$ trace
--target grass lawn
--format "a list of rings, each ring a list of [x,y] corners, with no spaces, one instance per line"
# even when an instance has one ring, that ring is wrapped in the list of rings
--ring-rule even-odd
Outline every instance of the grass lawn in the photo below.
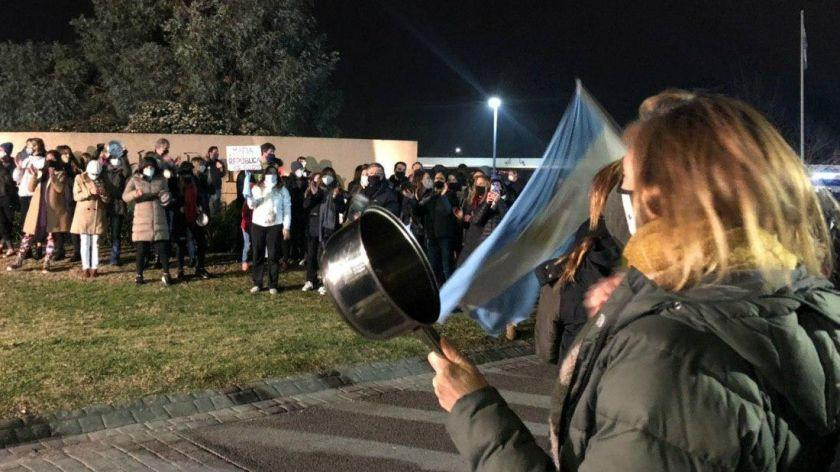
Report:
[[[170,287],[162,287],[157,269],[146,271],[147,283],[141,287],[134,286],[133,262],[116,269],[104,265],[100,278],[90,283],[69,270],[69,262],[57,263],[55,272],[43,276],[35,262],[29,261],[16,273],[0,272],[0,418],[74,408],[99,403],[121,403],[150,394],[184,392],[228,386],[266,378],[327,370],[340,366],[423,355],[428,351],[415,338],[403,338],[385,342],[367,342],[347,328],[326,297],[300,291],[304,277],[302,271],[287,272],[280,279],[285,291],[276,296],[247,294],[251,280],[240,272],[238,264],[217,263],[208,268],[218,276],[208,281],[192,280]],[[460,315],[449,320],[441,331],[460,347],[468,350],[498,344],[469,319]],[[0,261],[4,270],[9,259]]]

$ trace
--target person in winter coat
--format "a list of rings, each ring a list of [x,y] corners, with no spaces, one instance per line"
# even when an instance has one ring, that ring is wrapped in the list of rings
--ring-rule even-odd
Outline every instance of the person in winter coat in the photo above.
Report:
[[[385,178],[385,172],[383,166],[377,163],[370,163],[367,172],[367,180],[362,176],[362,183],[363,189],[360,193],[365,197],[370,205],[377,205],[386,209],[396,216],[398,216],[400,211],[399,202],[396,193],[390,186]],[[367,185],[365,187],[365,180]]]
[[[104,187],[101,177],[102,165],[96,160],[91,160],[86,167],[86,171],[75,178],[73,189],[73,198],[77,202],[70,232],[80,237],[80,256],[84,278],[96,278],[99,262],[99,252],[98,239],[105,229],[106,206],[110,198]]]
[[[286,187],[290,194],[292,207],[292,238],[290,242],[289,253],[289,258],[293,261],[304,261],[306,253],[306,232],[307,216],[303,205],[304,199],[304,195],[309,185],[309,173],[305,170],[306,158],[301,156],[296,160],[291,163],[291,172],[286,181]]]
[[[539,447],[525,425],[471,363],[444,340],[444,356],[429,354],[436,373],[433,383],[442,408],[450,412],[447,427],[458,450],[475,471],[608,470],[637,471],[666,470],[827,470],[837,449],[840,432],[840,349],[840,294],[820,273],[830,260],[828,233],[814,189],[798,156],[764,117],[743,102],[717,95],[699,95],[668,112],[643,122],[624,161],[624,175],[633,177],[633,206],[639,227],[623,251],[629,270],[593,286],[585,302],[590,316],[562,364],[549,418],[550,456]]]
[[[426,235],[426,253],[439,284],[443,284],[451,275],[454,270],[454,261],[456,233],[459,229],[458,223],[454,214],[457,207],[457,197],[450,191],[444,174],[440,172],[434,176],[433,189],[424,195],[414,206],[415,214],[422,219]],[[428,186],[430,175],[426,174],[424,188]]]
[[[122,196],[123,201],[128,204],[134,204],[134,211],[132,231],[132,240],[135,244],[136,252],[136,275],[135,282],[139,285],[145,283],[144,274],[147,258],[154,247],[163,269],[162,280],[163,285],[171,285],[172,281],[169,270],[169,247],[170,233],[167,221],[165,207],[170,204],[171,196],[168,183],[158,166],[158,155],[153,152],[147,152],[140,164],[136,172],[128,181]]]
[[[109,265],[120,266],[122,231],[127,213],[127,205],[122,197],[128,180],[131,175],[131,169],[122,144],[118,141],[110,141],[103,149],[101,162],[103,169],[101,176],[101,180],[108,198],[106,209],[111,246],[109,260]]]
[[[310,183],[305,193],[303,206],[307,216],[306,233],[307,241],[306,274],[306,282],[301,290],[305,292],[318,288],[320,295],[326,294],[326,288],[318,285],[319,259],[326,243],[332,235],[340,226],[341,216],[347,211],[347,197],[341,188],[335,173],[331,167],[326,167],[321,174],[312,174]]]
[[[630,236],[620,194],[623,183],[622,161],[616,161],[600,170],[594,178],[589,196],[590,217],[576,232],[570,251],[559,258],[544,262],[535,271],[541,287],[535,326],[535,351],[545,362],[557,364],[564,358],[577,334],[587,320],[587,313],[583,303],[586,292],[600,280],[613,274],[621,262],[621,253]]]
[[[38,170],[34,164],[25,171],[29,174],[27,191],[32,194],[32,200],[25,218],[23,229],[24,233],[16,260],[6,269],[12,271],[21,267],[26,253],[34,244],[46,243],[46,254],[43,261],[43,273],[49,272],[54,257],[56,234],[69,231],[71,217],[67,210],[64,194],[67,188],[65,167],[61,160],[57,151],[52,150],[46,153],[44,167]]]
[[[8,142],[0,144],[0,254],[3,257],[9,257],[15,254],[13,242],[14,214],[14,209],[18,202],[17,188],[13,176],[15,166],[12,152],[13,144]]]
[[[13,174],[13,178],[18,185],[19,207],[20,205],[21,218],[25,219],[28,214],[33,196],[30,186],[30,182],[35,176],[37,171],[44,169],[46,162],[45,154],[46,150],[43,140],[39,138],[29,138],[26,143],[26,148],[18,154],[16,161],[17,166]],[[40,258],[41,246],[41,242],[36,242],[31,253],[37,259]],[[30,254],[30,249],[23,256],[26,257]]]
[[[207,246],[206,234],[203,227],[198,225],[197,220],[200,214],[206,212],[206,207],[202,206],[209,204],[209,199],[203,199],[202,196],[207,196],[206,190],[207,184],[202,180],[203,175],[196,176],[192,162],[181,162],[177,172],[177,194],[172,199],[170,205],[174,205],[176,209],[169,237],[176,242],[177,277],[180,282],[185,279],[185,256],[187,252],[187,245],[189,236],[195,242],[196,258],[195,276],[209,280],[210,276],[205,267],[205,261]],[[200,157],[196,159],[203,161]]]
[[[289,240],[291,236],[291,200],[288,190],[284,187],[279,187],[280,179],[277,168],[269,165],[261,172],[264,176],[261,184],[251,184],[252,172],[247,172],[245,179],[243,191],[247,206],[252,210],[251,223],[251,240],[253,259],[252,277],[253,283],[250,293],[257,293],[263,290],[266,265],[269,279],[269,293],[275,296],[278,292],[279,270],[279,260],[278,249],[281,237],[285,240]]]
[[[209,216],[213,217],[219,214],[222,208],[222,190],[223,184],[227,176],[227,169],[224,161],[220,159],[218,146],[211,146],[208,150],[205,159],[206,172],[208,174],[210,186],[210,195]]]
[[[66,174],[66,178],[65,182],[66,188],[64,193],[67,210],[72,219],[75,214],[76,201],[74,199],[73,189],[76,176],[80,175],[85,171],[84,166],[67,145],[61,145],[56,148],[58,152]],[[74,251],[69,262],[80,262],[80,237],[69,232],[56,234],[56,247],[54,260],[59,261],[64,259],[65,255],[65,247],[68,242],[72,243]]]
[[[490,181],[483,176],[475,181],[475,192],[477,205],[469,221],[464,239],[463,247],[459,255],[457,265],[460,266],[479,245],[490,235],[502,219],[507,211],[508,205],[502,198],[501,192],[493,188]],[[455,214],[464,214],[456,208]]]

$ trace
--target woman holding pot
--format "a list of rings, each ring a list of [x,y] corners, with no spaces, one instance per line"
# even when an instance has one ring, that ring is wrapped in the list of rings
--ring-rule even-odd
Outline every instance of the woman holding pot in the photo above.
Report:
[[[449,412],[448,428],[457,448],[476,470],[826,470],[837,446],[840,427],[840,390],[836,385],[840,364],[840,295],[820,273],[830,259],[827,229],[813,188],[798,156],[763,116],[742,102],[716,95],[699,95],[663,114],[643,122],[624,161],[624,175],[634,178],[633,205],[638,228],[623,251],[629,269],[596,285],[585,300],[589,317],[562,364],[550,417],[551,456],[541,450],[521,421],[471,363],[444,341],[444,356],[429,355],[437,374],[433,383],[441,406]]]
[[[162,280],[163,285],[171,285],[172,281],[169,271],[169,242],[170,236],[165,207],[170,204],[171,196],[167,181],[159,170],[157,155],[153,152],[148,152],[140,163],[136,173],[127,183],[121,199],[128,204],[134,204],[134,212],[132,232],[132,240],[135,244],[136,250],[136,274],[135,283],[139,285],[144,283],[144,273],[147,258],[154,247],[163,269]]]

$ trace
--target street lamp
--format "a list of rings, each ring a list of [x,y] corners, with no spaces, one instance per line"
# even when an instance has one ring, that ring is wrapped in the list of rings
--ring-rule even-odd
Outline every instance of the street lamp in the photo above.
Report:
[[[460,155],[462,151],[460,147],[456,147],[455,150],[454,149],[456,155]]]
[[[494,96],[488,99],[487,103],[489,107],[493,110],[493,147],[492,145],[493,153],[493,172],[496,172],[497,144],[497,137],[498,115],[498,110],[502,103],[501,98]]]

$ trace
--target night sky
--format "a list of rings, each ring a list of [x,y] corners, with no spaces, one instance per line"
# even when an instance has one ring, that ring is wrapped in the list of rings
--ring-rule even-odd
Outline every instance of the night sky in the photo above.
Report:
[[[736,94],[754,103],[794,137],[798,120],[799,9],[805,7],[808,38],[808,56],[806,112],[809,120],[838,136],[840,132],[840,0],[809,2],[735,0],[611,2],[451,1],[315,0],[315,14],[332,48],[340,52],[342,59],[335,76],[335,85],[345,93],[345,104],[338,122],[344,136],[419,140],[421,156],[450,155],[458,145],[465,155],[490,155],[492,115],[485,102],[488,95],[498,93],[504,102],[500,119],[499,156],[540,156],[567,103],[577,76],[620,124],[631,120],[641,99],[666,87],[700,88]],[[91,8],[82,0],[1,1],[5,27],[0,32],[0,41],[30,39],[71,41],[75,38],[66,21]]]

